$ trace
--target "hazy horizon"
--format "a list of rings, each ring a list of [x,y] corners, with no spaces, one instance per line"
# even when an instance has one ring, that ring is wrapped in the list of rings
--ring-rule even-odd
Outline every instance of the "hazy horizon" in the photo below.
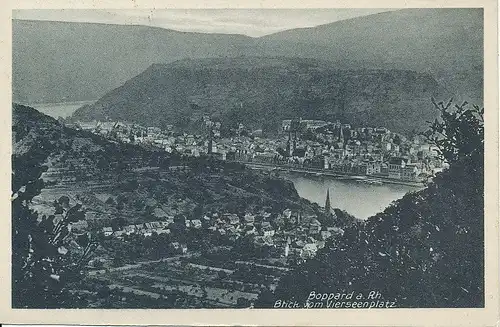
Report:
[[[394,10],[395,9],[342,9],[337,9],[158,9],[154,10],[134,9],[113,10],[59,9],[14,10],[12,18],[18,20],[29,20],[109,24],[116,25],[141,25],[168,29],[184,32],[234,34],[240,34],[252,37],[258,37],[278,32],[292,29],[313,27],[338,21]]]

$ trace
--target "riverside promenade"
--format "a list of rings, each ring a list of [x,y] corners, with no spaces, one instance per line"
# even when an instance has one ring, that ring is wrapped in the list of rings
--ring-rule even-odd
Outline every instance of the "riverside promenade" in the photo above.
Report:
[[[403,185],[417,187],[422,187],[426,185],[421,182],[416,182],[393,179],[378,175],[355,175],[332,171],[332,170],[323,169],[307,167],[307,168],[288,165],[279,165],[267,163],[236,161],[239,163],[244,164],[251,169],[273,171],[280,171],[310,175],[321,177],[322,176],[334,178],[340,180],[350,180],[369,183],[367,184],[384,184],[382,183]]]

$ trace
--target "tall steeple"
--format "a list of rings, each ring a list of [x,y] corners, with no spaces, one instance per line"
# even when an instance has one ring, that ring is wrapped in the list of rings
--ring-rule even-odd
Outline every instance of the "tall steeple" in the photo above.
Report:
[[[330,199],[329,188],[327,190],[325,205],[325,212],[330,213],[331,211]]]

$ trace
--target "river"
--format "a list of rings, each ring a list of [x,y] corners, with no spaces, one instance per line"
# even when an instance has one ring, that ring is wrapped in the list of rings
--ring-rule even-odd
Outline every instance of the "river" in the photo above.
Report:
[[[293,182],[300,196],[318,204],[324,207],[326,198],[326,194],[328,187],[330,191],[331,208],[338,208],[344,210],[358,218],[365,219],[377,213],[382,211],[395,200],[402,198],[407,192],[421,190],[423,187],[417,187],[402,185],[391,184],[375,185],[363,183],[351,180],[339,180],[332,177],[318,177],[296,173],[286,173],[281,176]]]
[[[77,101],[73,102],[51,103],[46,103],[30,104],[30,106],[45,114],[57,119],[59,117],[65,118],[70,116],[79,108],[84,105],[93,103],[96,101]]]

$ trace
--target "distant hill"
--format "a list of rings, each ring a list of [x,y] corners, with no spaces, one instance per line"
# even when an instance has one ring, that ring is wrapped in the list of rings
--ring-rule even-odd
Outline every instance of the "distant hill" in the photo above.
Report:
[[[141,72],[153,63],[164,63],[190,57],[216,57],[222,55],[239,55],[240,44],[250,41],[249,37],[238,35],[187,33],[152,27],[85,23],[13,20],[13,89],[14,101],[25,103],[61,102],[79,100],[95,100]]]
[[[276,132],[283,119],[294,118],[340,120],[359,126],[384,126],[398,132],[408,132],[426,127],[426,120],[433,119],[438,113],[431,107],[430,98],[447,94],[431,75],[405,70],[337,70],[328,62],[309,59],[289,58],[240,57],[236,58],[183,60],[164,65],[156,64],[118,88],[108,93],[94,104],[85,106],[76,111],[72,117],[79,120],[108,119],[129,121],[149,126],[163,126],[170,124],[178,127],[198,129],[205,114],[225,124],[241,123],[254,128],[261,128],[269,132]]]
[[[336,61],[345,68],[382,68],[407,69],[430,73],[442,84],[458,94],[469,98],[482,99],[483,49],[483,9],[466,8],[444,9],[428,8],[426,9],[409,9],[386,12],[345,20],[310,28],[293,29],[262,37],[258,40],[262,50],[273,46],[275,51],[294,53],[298,56],[307,55],[311,57]],[[295,44],[294,48],[290,49],[290,44]]]
[[[13,100],[25,103],[55,102],[97,99],[155,63],[167,63],[186,58],[214,58],[242,56],[279,56],[313,58],[331,61],[335,69],[406,69],[429,73],[451,92],[478,103],[482,97],[483,35],[482,9],[406,9],[345,20],[312,28],[290,30],[258,38],[239,35],[188,33],[153,27],[13,20]]]

